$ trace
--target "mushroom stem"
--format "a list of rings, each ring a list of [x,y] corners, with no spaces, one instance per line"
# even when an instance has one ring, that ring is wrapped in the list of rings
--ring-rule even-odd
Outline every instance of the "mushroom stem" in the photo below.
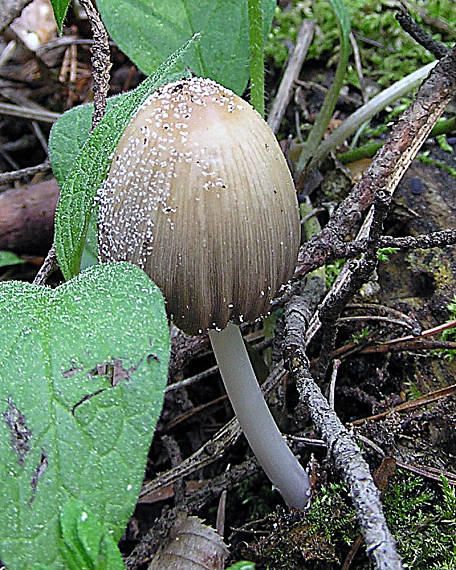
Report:
[[[310,481],[306,472],[291,451],[281,434],[264,399],[253,369],[238,326],[230,323],[221,331],[210,330],[209,335],[225,388],[240,425],[258,461],[273,484],[278,489],[288,506],[300,509],[305,508],[310,496]]]

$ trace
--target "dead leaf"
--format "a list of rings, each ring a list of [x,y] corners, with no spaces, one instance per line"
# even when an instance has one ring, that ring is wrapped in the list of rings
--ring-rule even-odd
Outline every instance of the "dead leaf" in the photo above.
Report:
[[[227,546],[223,543],[223,539],[210,527],[206,525],[198,517],[189,517],[183,512],[178,517],[170,531],[168,540],[157,553],[149,566],[148,570],[200,570],[222,570],[229,553]]]

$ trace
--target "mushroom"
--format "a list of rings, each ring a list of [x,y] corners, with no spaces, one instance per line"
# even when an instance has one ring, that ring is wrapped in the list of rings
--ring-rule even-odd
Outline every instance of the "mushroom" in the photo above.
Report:
[[[214,352],[226,390],[242,429],[261,466],[289,506],[302,509],[308,501],[310,490],[308,475],[286,444],[263,398],[237,324],[246,321],[252,321],[268,313],[270,303],[282,285],[290,279],[294,271],[300,240],[300,226],[297,201],[293,182],[282,152],[272,132],[258,113],[248,104],[232,92],[209,79],[193,78],[167,84],[152,94],[138,110],[123,134],[115,151],[110,170],[99,196],[99,237],[101,261],[128,261],[141,267],[163,291],[173,322],[187,334],[194,335],[208,330]]]

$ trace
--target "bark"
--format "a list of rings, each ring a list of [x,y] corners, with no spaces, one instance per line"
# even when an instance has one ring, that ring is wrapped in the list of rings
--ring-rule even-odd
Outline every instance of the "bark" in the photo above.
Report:
[[[51,246],[54,228],[54,215],[59,193],[55,178],[35,184],[31,184],[17,189],[12,188],[0,194],[0,250],[9,250],[19,254],[40,255],[45,254]]]

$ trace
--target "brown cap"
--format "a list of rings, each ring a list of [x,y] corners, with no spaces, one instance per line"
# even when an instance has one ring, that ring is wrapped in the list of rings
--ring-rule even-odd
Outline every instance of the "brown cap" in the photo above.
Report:
[[[229,90],[208,79],[195,78],[167,84],[152,94],[136,113],[119,141],[106,182],[100,192],[99,221],[100,257],[102,261],[129,261],[144,269],[164,293],[174,322],[189,335],[211,328],[224,328],[228,322],[251,321],[268,312],[271,301],[279,289],[293,275],[300,241],[300,224],[294,185],[282,152],[272,132],[258,113],[247,103]]]

